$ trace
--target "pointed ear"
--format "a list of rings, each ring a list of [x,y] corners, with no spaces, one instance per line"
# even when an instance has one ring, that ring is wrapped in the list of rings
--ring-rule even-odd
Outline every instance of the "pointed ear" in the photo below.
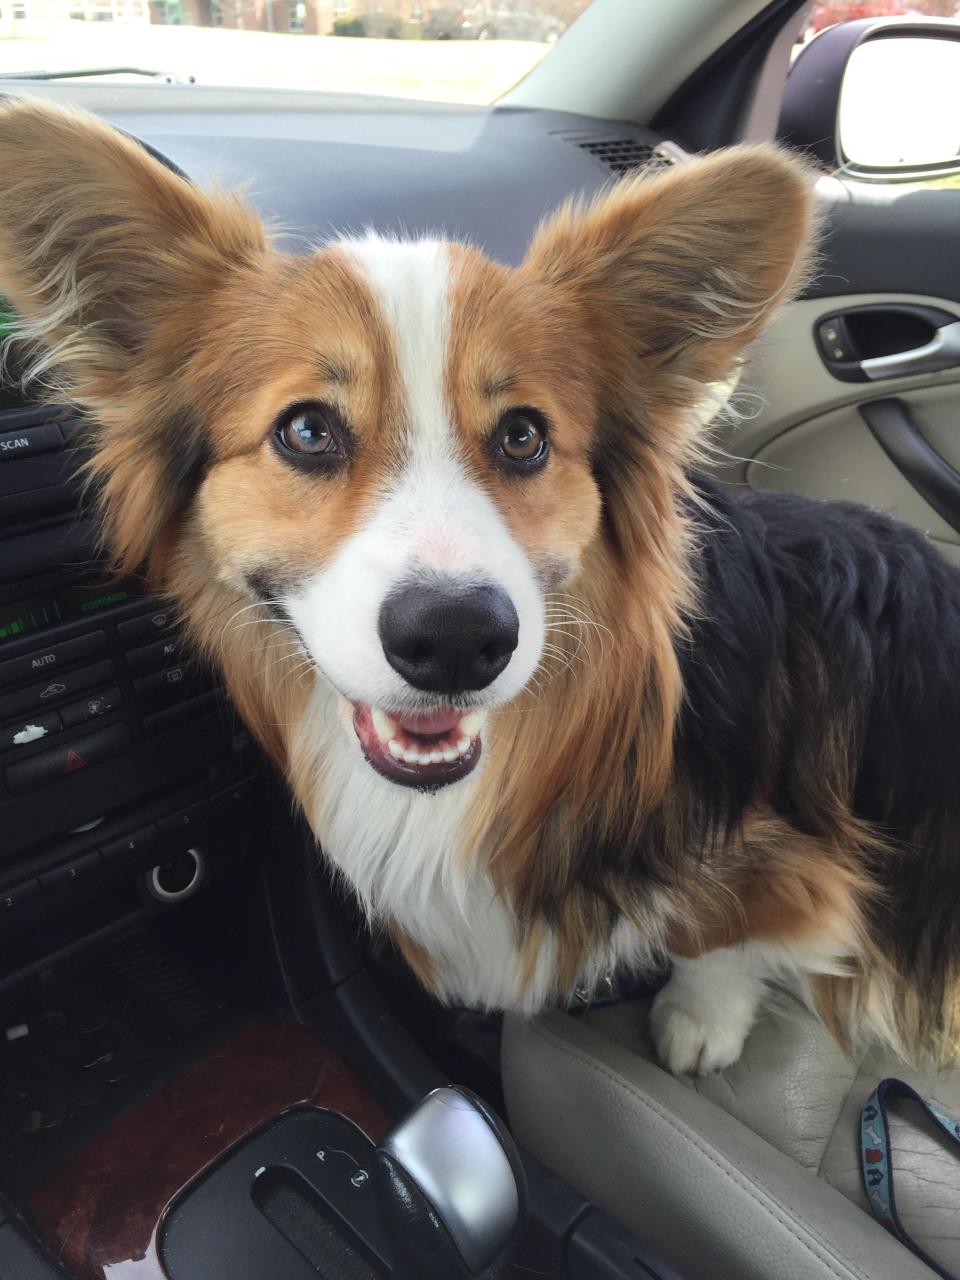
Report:
[[[204,438],[177,395],[177,377],[191,354],[191,345],[204,305],[267,253],[265,233],[255,215],[234,197],[205,195],[148,154],[136,142],[86,114],[27,100],[7,100],[0,109],[0,291],[16,312],[15,346],[50,397],[65,399],[86,408],[94,422],[95,458],[92,470],[102,480],[108,537],[122,569],[130,570],[159,546],[172,519],[181,509],[203,454]]]
[[[682,410],[702,401],[705,385],[726,379],[738,357],[804,280],[811,260],[813,213],[812,180],[801,163],[771,145],[735,147],[651,177],[623,181],[594,203],[567,205],[542,226],[521,269],[546,290],[545,305],[577,326],[600,387],[600,401],[608,415],[637,423],[656,416],[666,426],[672,408]]]
[[[62,347],[54,362],[76,380],[124,368],[145,348],[156,328],[187,300],[216,288],[227,272],[265,249],[264,231],[253,213],[233,197],[205,195],[152,157],[134,141],[91,116],[26,100],[0,105],[0,288],[25,322],[24,332],[49,350]]]

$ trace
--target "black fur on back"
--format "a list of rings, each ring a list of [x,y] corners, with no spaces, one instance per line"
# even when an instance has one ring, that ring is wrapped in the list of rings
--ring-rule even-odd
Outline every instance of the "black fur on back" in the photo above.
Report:
[[[686,695],[677,737],[677,763],[687,777],[704,849],[730,835],[759,794],[797,830],[829,837],[838,799],[889,841],[891,852],[869,871],[886,889],[887,909],[873,918],[874,939],[912,987],[936,991],[960,965],[960,574],[922,534],[884,515],[853,504],[819,502],[793,495],[758,492],[732,498],[704,479],[697,482],[703,504],[690,513],[702,533],[694,566],[701,602],[680,655]]]

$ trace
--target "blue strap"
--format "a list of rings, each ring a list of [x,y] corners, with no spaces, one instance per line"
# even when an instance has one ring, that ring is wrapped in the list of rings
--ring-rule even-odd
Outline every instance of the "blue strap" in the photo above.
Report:
[[[958,1279],[935,1261],[908,1234],[901,1223],[896,1206],[892,1160],[887,1113],[887,1099],[899,1097],[915,1101],[949,1138],[960,1147],[960,1124],[935,1104],[924,1099],[910,1086],[895,1077],[882,1080],[861,1110],[860,1123],[861,1165],[865,1193],[874,1215],[882,1225],[944,1280]]]

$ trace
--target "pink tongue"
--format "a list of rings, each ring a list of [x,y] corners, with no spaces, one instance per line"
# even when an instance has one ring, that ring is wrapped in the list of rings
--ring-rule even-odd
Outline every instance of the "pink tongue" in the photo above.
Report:
[[[454,710],[448,709],[420,715],[405,714],[401,717],[395,717],[399,726],[412,736],[430,736],[446,734],[453,730],[458,724],[462,714]]]

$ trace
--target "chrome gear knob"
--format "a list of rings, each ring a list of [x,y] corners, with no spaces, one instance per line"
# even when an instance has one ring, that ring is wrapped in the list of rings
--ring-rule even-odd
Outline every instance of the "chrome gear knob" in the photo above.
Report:
[[[383,1141],[376,1153],[376,1173],[380,1205],[399,1280],[492,1280],[501,1275],[511,1257],[525,1212],[526,1190],[520,1155],[506,1128],[486,1103],[468,1090],[446,1086],[429,1093]]]

